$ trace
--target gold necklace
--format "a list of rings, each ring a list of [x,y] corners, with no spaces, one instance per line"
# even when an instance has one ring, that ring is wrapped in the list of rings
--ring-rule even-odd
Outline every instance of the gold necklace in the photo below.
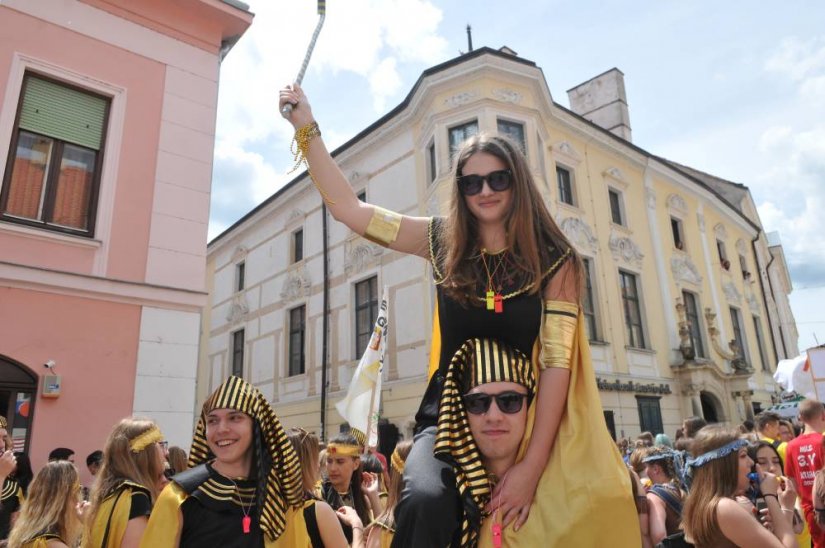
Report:
[[[504,295],[499,294],[501,301],[501,310],[503,313],[503,301],[520,295],[530,290],[535,284],[535,282],[528,284],[520,289]],[[542,280],[557,269],[562,262],[568,258],[572,252],[572,248],[568,248],[557,261],[556,261],[546,270],[542,276]],[[482,302],[487,301],[487,294],[483,297],[476,295],[475,298]],[[488,301],[488,310],[490,309]]]
[[[498,270],[506,260],[506,249],[494,255],[499,257],[498,262],[491,273],[486,261],[486,249],[481,249],[481,257],[488,280],[487,289],[485,297],[486,305],[487,310],[493,310],[497,313],[503,313],[503,300],[500,291],[493,291],[494,287],[494,278]]]

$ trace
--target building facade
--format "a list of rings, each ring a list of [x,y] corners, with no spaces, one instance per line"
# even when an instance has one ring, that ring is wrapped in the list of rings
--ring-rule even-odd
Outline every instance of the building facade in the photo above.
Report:
[[[220,60],[249,26],[253,17],[241,2],[209,0],[134,3],[126,0],[7,0],[0,5],[0,235],[0,414],[8,417],[15,446],[29,453],[36,468],[44,463],[50,450],[63,445],[76,451],[79,463],[93,450],[100,449],[113,425],[126,415],[148,415],[159,422],[170,443],[188,445],[191,438],[201,310],[206,301],[205,256]]]
[[[356,192],[370,202],[407,215],[441,215],[448,210],[452,150],[467,137],[479,131],[506,133],[520,143],[552,215],[586,260],[587,288],[583,307],[606,420],[615,436],[635,435],[644,430],[673,433],[685,416],[701,415],[710,420],[735,424],[770,404],[777,390],[771,377],[778,359],[796,354],[796,336],[786,299],[791,284],[769,283],[769,279],[788,277],[785,265],[764,234],[747,188],[671,162],[633,145],[622,73],[615,68],[569,91],[571,110],[554,102],[540,68],[508,51],[482,48],[425,71],[403,103],[333,153]],[[266,394],[285,423],[333,434],[342,426],[333,404],[342,398],[370,332],[383,286],[389,287],[389,333],[382,394],[382,417],[408,436],[426,383],[434,294],[428,262],[376,246],[331,219],[310,180],[303,173],[208,244],[207,262],[210,300],[204,320],[198,386],[200,401],[230,372],[245,376]],[[328,380],[326,393],[321,389],[325,368]]]

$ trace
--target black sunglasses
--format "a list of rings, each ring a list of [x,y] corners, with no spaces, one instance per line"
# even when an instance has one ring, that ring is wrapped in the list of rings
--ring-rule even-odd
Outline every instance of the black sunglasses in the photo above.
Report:
[[[476,195],[482,191],[484,181],[486,180],[491,190],[498,192],[506,190],[510,187],[512,180],[510,170],[505,169],[491,172],[484,176],[475,174],[465,175],[458,177],[457,182],[460,191],[463,195],[468,196]]]
[[[502,413],[509,414],[514,414],[520,412],[523,406],[523,402],[526,397],[529,401],[530,395],[511,391],[508,391],[493,395],[482,393],[464,394],[463,399],[467,413],[476,415],[487,413],[494,398],[499,409]]]

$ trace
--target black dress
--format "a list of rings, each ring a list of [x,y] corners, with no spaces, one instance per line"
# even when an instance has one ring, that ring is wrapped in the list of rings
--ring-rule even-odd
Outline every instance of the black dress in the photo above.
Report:
[[[479,288],[477,294],[472,296],[478,305],[464,306],[447,295],[440,285],[436,285],[439,331],[433,336],[440,339],[438,370],[431,378],[416,416],[416,431],[415,442],[405,464],[404,489],[395,511],[397,529],[392,544],[392,548],[413,548],[423,546],[457,546],[463,506],[455,485],[455,478],[451,466],[435,458],[433,454],[439,402],[448,365],[455,353],[466,340],[476,337],[495,338],[530,356],[540,328],[542,309],[542,291],[531,294],[526,291],[504,300],[501,314],[488,310],[481,298],[485,296],[485,288]],[[436,261],[439,250],[439,235],[445,220],[434,217],[430,223],[429,236],[434,280],[437,284],[442,278],[443,269]],[[503,295],[517,292],[525,287],[525,278],[514,273],[514,269],[505,267],[506,275],[494,277],[501,283],[496,289]],[[551,263],[546,266],[542,284],[549,280],[561,264],[558,260],[561,255],[557,250],[551,250]],[[485,266],[479,256],[475,266],[486,276]],[[498,260],[496,256],[487,256],[487,269]],[[468,518],[480,521],[480,514]]]

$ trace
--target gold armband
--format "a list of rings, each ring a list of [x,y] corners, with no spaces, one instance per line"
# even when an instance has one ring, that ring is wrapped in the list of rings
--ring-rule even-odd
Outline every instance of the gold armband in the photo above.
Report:
[[[400,229],[402,216],[399,214],[374,205],[374,212],[370,221],[365,230],[364,237],[382,246],[387,247],[396,240],[398,233]]]
[[[562,368],[569,369],[578,321],[578,304],[560,301],[543,301],[543,316],[539,335],[541,347],[539,358],[539,363],[542,370],[549,368]]]

